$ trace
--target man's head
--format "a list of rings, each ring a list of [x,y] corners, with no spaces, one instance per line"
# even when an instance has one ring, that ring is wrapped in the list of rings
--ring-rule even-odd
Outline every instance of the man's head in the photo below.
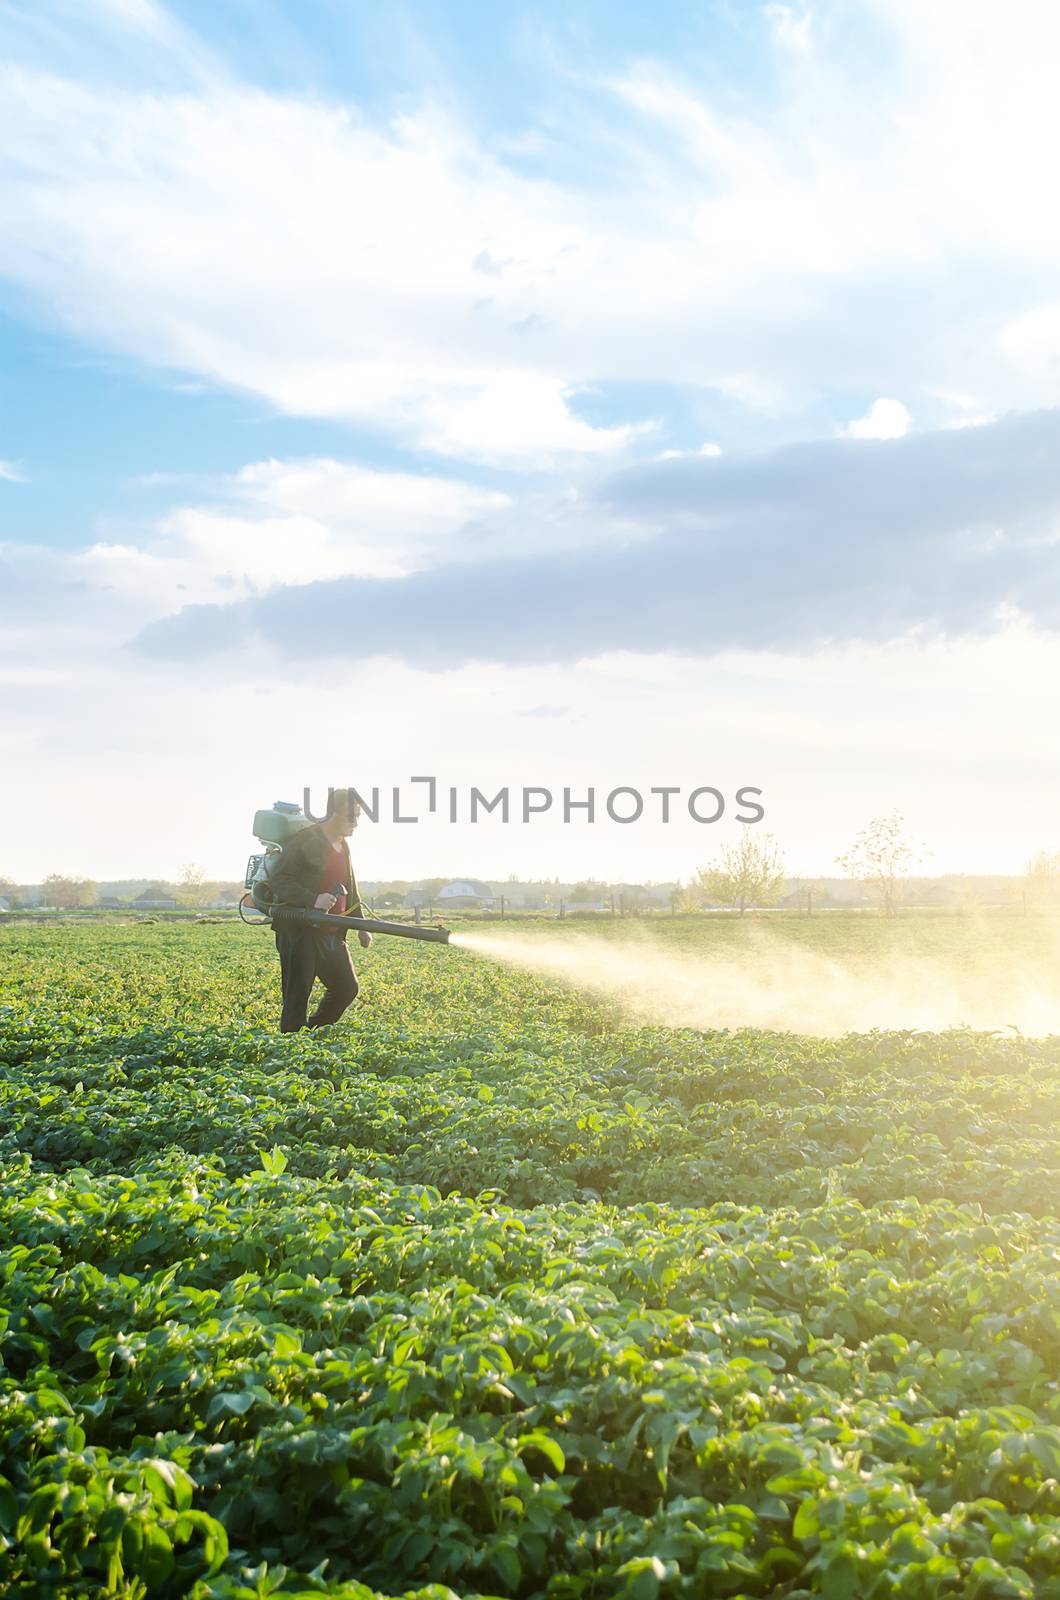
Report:
[[[348,837],[357,828],[360,806],[352,786],[335,786],[332,792],[330,811],[343,836]]]

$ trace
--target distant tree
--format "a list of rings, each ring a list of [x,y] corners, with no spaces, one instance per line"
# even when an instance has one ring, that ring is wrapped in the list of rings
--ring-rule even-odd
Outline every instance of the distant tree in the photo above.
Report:
[[[770,835],[759,836],[747,830],[737,845],[726,847],[716,861],[700,869],[696,877],[696,882],[707,902],[733,906],[742,917],[749,905],[768,906],[776,904],[783,892],[784,884],[783,862],[775,839]]]
[[[50,874],[43,882],[43,904],[58,909],[70,909],[94,905],[98,897],[97,885],[91,880],[76,878],[60,874]]]
[[[896,916],[906,876],[922,859],[922,849],[906,834],[904,817],[897,810],[887,815],[872,819],[844,854],[835,859],[848,875],[874,887],[878,894],[884,915],[890,917]]]
[[[5,899],[12,907],[22,904],[18,886],[14,881],[0,875],[0,898]]]
[[[703,908],[704,898],[702,887],[697,880],[687,884],[676,885],[673,896],[673,905],[676,912],[683,913],[693,913]]]
[[[600,880],[581,880],[571,886],[569,896],[572,901],[579,902],[603,901],[607,894],[607,885]]]
[[[377,907],[393,909],[400,906],[404,903],[409,890],[409,882],[402,880],[393,880],[389,882],[379,884],[370,896],[373,904]]]
[[[179,903],[194,909],[200,908],[207,898],[208,888],[205,872],[194,864],[188,863],[183,868],[175,890],[175,897]]]
[[[1042,849],[1025,864],[1025,887],[1028,900],[1040,904],[1054,902],[1060,895],[1060,852],[1049,852]]]
[[[614,895],[619,914],[623,916],[638,914],[645,906],[649,898],[646,886],[642,884],[621,883],[611,886],[611,891]]]

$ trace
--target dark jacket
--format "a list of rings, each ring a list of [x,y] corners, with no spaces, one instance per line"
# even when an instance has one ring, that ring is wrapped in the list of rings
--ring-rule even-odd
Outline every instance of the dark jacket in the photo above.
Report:
[[[333,848],[323,832],[323,824],[317,823],[305,828],[293,837],[284,848],[281,860],[270,878],[270,884],[276,904],[312,908],[321,889],[321,880],[328,857]],[[344,863],[342,877],[347,889],[346,915],[364,916],[346,839],[342,839],[339,844]],[[333,893],[334,885],[328,885],[328,890]]]

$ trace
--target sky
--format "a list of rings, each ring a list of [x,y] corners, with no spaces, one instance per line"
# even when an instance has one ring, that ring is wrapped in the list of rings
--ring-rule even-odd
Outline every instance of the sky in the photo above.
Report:
[[[776,838],[791,873],[826,874],[869,819],[899,809],[931,872],[1018,872],[1037,849],[1059,849],[1060,213],[1052,202],[1060,109],[1053,82],[1060,13],[1048,0],[658,1],[653,7],[414,0],[383,6],[324,0],[0,0],[0,877],[176,875],[189,862],[224,880],[242,872],[256,807],[347,782],[385,801],[356,838],[360,875],[684,879],[753,827]],[[470,790],[512,793],[512,816],[468,819]],[[718,790],[725,804],[716,822],[693,821],[684,801],[698,787]],[[612,821],[604,801],[618,787],[647,797],[638,821]],[[550,789],[553,808],[522,822],[523,788]],[[737,820],[740,787],[761,791],[762,822]],[[427,774],[458,804],[422,805]],[[681,791],[664,823],[652,789]],[[562,816],[564,790],[597,806]]]

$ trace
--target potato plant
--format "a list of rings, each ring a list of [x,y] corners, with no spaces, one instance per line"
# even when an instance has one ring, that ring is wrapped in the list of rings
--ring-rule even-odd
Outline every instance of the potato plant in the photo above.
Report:
[[[102,930],[6,928],[0,999],[0,1592],[17,1596],[238,1597],[293,1595],[675,1600],[679,1597],[1060,1597],[1060,1220],[1057,1199],[1060,1040],[971,1033],[876,1033],[835,1039],[636,1027],[610,1004],[454,952],[391,944],[361,959],[365,1003],[330,1032],[281,1038],[270,1027],[275,981],[268,941],[235,928],[160,925]]]

